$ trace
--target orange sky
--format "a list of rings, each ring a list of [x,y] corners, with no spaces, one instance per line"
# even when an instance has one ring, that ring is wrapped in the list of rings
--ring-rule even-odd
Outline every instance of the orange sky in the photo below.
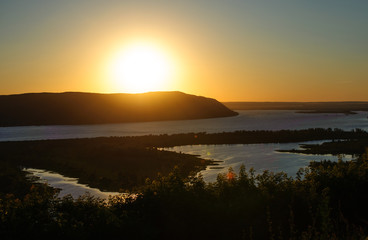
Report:
[[[0,94],[8,94],[30,92],[57,92],[72,91],[95,92],[129,92],[122,83],[119,88],[112,81],[109,67],[116,52],[136,42],[144,42],[155,45],[176,68],[166,84],[151,90],[178,91],[215,98],[221,101],[345,101],[368,100],[368,29],[365,25],[368,21],[368,2],[359,1],[349,4],[342,0],[321,2],[317,1],[300,2],[283,0],[273,4],[266,1],[172,1],[168,2],[150,1],[100,1],[96,0],[62,1],[9,1],[0,1]]]

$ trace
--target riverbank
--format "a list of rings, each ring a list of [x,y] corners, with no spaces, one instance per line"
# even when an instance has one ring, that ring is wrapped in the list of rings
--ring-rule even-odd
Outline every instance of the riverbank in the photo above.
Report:
[[[202,160],[195,156],[190,155],[157,150],[158,149],[144,147],[137,144],[133,145],[123,144],[118,139],[114,140],[107,138],[97,138],[95,139],[53,140],[21,142],[14,142],[0,143],[0,158],[2,162],[6,162],[14,166],[20,166],[28,168],[32,168],[43,169],[59,173],[67,177],[78,178],[78,182],[105,191],[117,191],[124,192],[135,188],[144,184],[147,178],[156,179],[159,173],[166,176],[176,166],[180,167],[180,172],[183,176],[188,176],[203,169],[208,165],[213,163],[209,160]]]

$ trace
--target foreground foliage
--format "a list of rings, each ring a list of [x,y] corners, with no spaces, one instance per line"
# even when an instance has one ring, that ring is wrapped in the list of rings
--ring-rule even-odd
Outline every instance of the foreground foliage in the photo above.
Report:
[[[177,169],[166,177],[161,177],[153,181],[148,180],[139,193],[126,196],[117,196],[105,201],[87,195],[75,200],[70,197],[58,199],[54,190],[40,184],[24,185],[24,190],[12,194],[10,189],[2,188],[0,195],[0,230],[2,239],[16,239],[34,237],[70,238],[86,239],[90,238],[169,239],[365,239],[368,233],[368,160],[366,154],[357,160],[348,162],[320,162],[311,163],[309,168],[300,171],[297,178],[293,179],[282,173],[266,172],[257,176],[252,168],[248,172],[243,166],[237,175],[230,168],[227,174],[219,175],[216,183],[206,184],[199,176],[184,180]],[[23,181],[24,177],[20,171],[16,174],[1,177],[9,182]]]

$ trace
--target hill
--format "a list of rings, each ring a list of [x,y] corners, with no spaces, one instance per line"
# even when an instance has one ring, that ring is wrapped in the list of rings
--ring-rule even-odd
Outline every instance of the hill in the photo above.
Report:
[[[72,92],[67,92],[63,93],[31,93],[12,95],[0,95],[0,126],[52,125],[100,124],[109,123],[137,122],[150,121],[176,120],[210,118],[234,116],[238,114],[229,109],[214,99],[191,95],[178,92],[155,92],[139,94],[107,94]]]

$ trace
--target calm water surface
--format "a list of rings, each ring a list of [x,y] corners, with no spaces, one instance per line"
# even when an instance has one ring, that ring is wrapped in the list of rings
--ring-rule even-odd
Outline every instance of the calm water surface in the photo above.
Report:
[[[60,189],[58,197],[63,197],[67,195],[71,195],[75,199],[84,194],[88,192],[90,194],[94,196],[102,199],[106,199],[110,196],[116,195],[120,193],[114,192],[103,192],[98,189],[89,187],[89,186],[83,184],[79,184],[77,178],[72,178],[66,177],[57,173],[39,169],[29,168],[22,169],[32,175],[38,177],[42,183],[46,183],[52,187]]]
[[[270,130],[293,129],[320,128],[340,128],[346,130],[357,128],[368,130],[368,112],[359,112],[353,115],[337,114],[309,114],[295,113],[295,111],[278,111],[258,110],[256,111],[238,111],[240,115],[233,117],[194,120],[149,122],[139,123],[105,124],[97,125],[79,125],[35,126],[11,127],[0,127],[0,141],[15,141],[30,140],[53,139],[85,138],[89,137],[112,136],[135,136],[153,134],[167,134],[197,132],[206,132],[210,133],[221,132],[229,132],[239,130]]]
[[[339,157],[343,160],[350,160],[354,157],[350,155],[341,155],[337,156],[329,155],[313,155],[277,152],[276,150],[280,150],[299,149],[299,143],[284,143],[280,144],[254,144],[210,145],[200,145],[180,146],[169,148],[165,148],[166,150],[191,154],[198,155],[202,158],[220,161],[218,166],[208,166],[206,170],[202,171],[201,173],[205,181],[212,182],[216,180],[217,175],[228,171],[229,167],[232,167],[235,172],[238,173],[241,165],[244,164],[248,171],[252,166],[256,171],[256,173],[260,173],[265,170],[269,170],[275,172],[285,172],[290,176],[295,177],[298,170],[301,168],[308,166],[310,161],[317,161],[326,160],[337,161]],[[322,141],[309,141],[304,143],[315,144],[324,142]]]

